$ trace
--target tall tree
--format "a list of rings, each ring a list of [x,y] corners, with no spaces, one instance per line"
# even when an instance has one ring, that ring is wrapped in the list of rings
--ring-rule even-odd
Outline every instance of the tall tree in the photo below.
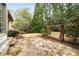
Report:
[[[43,4],[37,3],[35,7],[34,14],[32,22],[32,31],[35,32],[40,32],[44,31],[44,17],[45,9],[45,5]]]
[[[69,4],[67,12],[66,11],[67,15],[67,19],[68,19],[66,22],[66,27],[65,25],[66,29],[65,27],[66,31],[66,33],[69,37],[70,35],[70,38],[74,40],[75,44],[76,42],[77,37],[79,37],[79,4],[70,4],[72,5]],[[67,13],[68,12],[72,12],[71,13]],[[69,8],[70,8],[70,9],[69,10]]]
[[[61,41],[64,41],[64,18],[65,20],[64,13],[65,10],[64,9],[64,4],[56,3],[57,4],[52,4],[53,6],[53,24],[57,24],[60,25],[60,34],[59,39],[60,37]]]

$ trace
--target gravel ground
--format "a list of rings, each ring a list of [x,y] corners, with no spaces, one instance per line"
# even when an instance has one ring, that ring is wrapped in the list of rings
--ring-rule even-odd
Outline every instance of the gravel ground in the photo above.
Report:
[[[79,50],[73,48],[63,44],[59,42],[56,42],[52,40],[51,42],[51,40],[40,37],[41,34],[23,34],[22,37],[18,37],[15,39],[17,39],[14,49],[12,48],[14,47],[10,47],[8,53],[8,55],[23,56],[74,56],[79,55]],[[19,49],[16,49],[17,48]]]

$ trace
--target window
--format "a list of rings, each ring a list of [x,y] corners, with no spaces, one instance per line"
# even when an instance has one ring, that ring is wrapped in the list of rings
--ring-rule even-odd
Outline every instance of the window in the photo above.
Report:
[[[0,5],[0,33],[3,33],[4,31],[4,20],[3,11],[4,13],[3,8],[4,7],[1,3]]]

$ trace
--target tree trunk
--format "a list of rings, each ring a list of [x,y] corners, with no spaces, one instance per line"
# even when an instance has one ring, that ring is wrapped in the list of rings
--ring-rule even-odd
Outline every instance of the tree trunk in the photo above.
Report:
[[[59,37],[61,41],[64,41],[64,25],[62,23],[60,26],[60,36]]]
[[[76,37],[74,37],[73,41],[74,39],[74,43],[76,43]]]
[[[46,32],[47,36],[51,34],[51,32],[50,25],[47,25],[47,27]]]

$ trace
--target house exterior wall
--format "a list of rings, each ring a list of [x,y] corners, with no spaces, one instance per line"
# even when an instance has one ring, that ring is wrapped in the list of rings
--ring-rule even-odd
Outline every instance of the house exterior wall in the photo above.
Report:
[[[12,25],[13,19],[9,11],[8,12],[8,28],[9,30],[13,29]]]
[[[11,23],[12,24],[10,20],[8,23],[8,26],[9,30],[12,29]]]
[[[2,9],[2,13],[1,11],[2,15],[3,26],[3,30],[4,31],[0,32],[0,57],[2,55],[6,55],[7,51],[8,51],[9,43],[10,40],[7,39],[7,35],[8,25],[7,14],[6,5],[5,4],[1,4],[0,2],[0,6],[3,6],[1,7]],[[0,20],[1,20],[1,19],[0,18]]]

